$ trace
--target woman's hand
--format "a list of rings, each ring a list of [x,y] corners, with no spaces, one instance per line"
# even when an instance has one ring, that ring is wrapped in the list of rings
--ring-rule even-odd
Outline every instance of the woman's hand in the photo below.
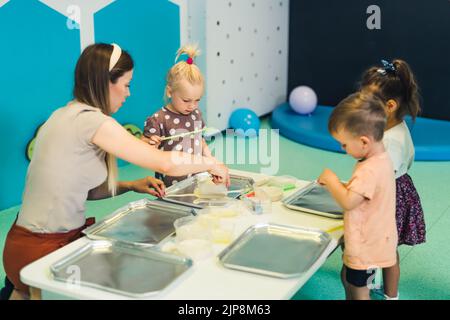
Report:
[[[329,169],[325,169],[322,173],[317,180],[318,183],[325,186],[331,184],[336,183],[340,183],[340,181],[338,177],[334,172]]]
[[[217,184],[222,183],[224,183],[228,188],[230,185],[230,180],[229,171],[227,167],[222,163],[221,163],[216,160],[216,161],[212,169],[208,171],[212,176],[213,178],[213,182]]]
[[[146,178],[135,180],[130,182],[131,189],[132,191],[140,193],[146,193],[160,198],[165,196],[165,187],[164,183],[160,180],[153,177],[147,176]]]
[[[143,135],[141,138],[141,140],[151,145],[151,146],[155,146],[156,148],[160,148],[159,147],[161,143],[161,137],[157,136],[158,135],[153,135],[149,138]]]

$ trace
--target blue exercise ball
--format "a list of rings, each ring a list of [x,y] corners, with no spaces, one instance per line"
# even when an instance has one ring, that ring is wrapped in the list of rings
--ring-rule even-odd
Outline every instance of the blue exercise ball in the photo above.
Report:
[[[234,129],[237,134],[241,136],[245,136],[250,137],[257,136],[260,128],[260,120],[256,113],[253,110],[245,108],[241,108],[233,111],[229,119],[229,126]]]
[[[313,89],[307,86],[300,86],[293,89],[289,97],[289,103],[292,109],[296,112],[303,115],[310,114],[314,111],[317,106],[317,96]]]

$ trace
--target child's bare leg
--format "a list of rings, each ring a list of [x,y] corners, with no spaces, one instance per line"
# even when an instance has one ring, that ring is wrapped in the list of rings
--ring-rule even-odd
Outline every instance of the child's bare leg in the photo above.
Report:
[[[350,293],[349,286],[350,285],[347,281],[346,276],[346,269],[345,265],[343,265],[341,271],[341,280],[344,287],[345,291],[346,300],[352,300],[351,291]]]
[[[361,287],[357,287],[351,284],[347,284],[349,285],[349,290],[353,301],[354,300],[370,300],[370,291],[368,287],[368,286]]]
[[[9,300],[28,300],[30,299],[29,295],[26,294],[15,289],[14,289],[10,296]]]
[[[384,293],[389,297],[394,298],[392,297],[397,297],[398,293],[398,288],[400,276],[399,257],[398,250],[397,253],[397,261],[395,265],[391,267],[387,268],[383,268],[383,277]]]
[[[42,290],[32,287],[30,287],[30,300],[42,300],[41,291]]]

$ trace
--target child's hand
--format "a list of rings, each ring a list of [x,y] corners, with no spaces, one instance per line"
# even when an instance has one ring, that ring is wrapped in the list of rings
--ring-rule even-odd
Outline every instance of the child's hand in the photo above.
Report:
[[[142,179],[135,180],[131,182],[131,188],[134,192],[151,194],[152,195],[160,198],[164,196],[165,196],[165,187],[164,183],[160,180],[150,176],[147,177]]]
[[[157,149],[160,146],[161,142],[161,137],[160,137],[156,135],[153,135],[149,138],[145,136],[143,136],[142,135],[141,140],[151,145],[156,147]]]
[[[338,177],[334,172],[329,169],[325,169],[322,173],[317,180],[318,183],[322,185],[326,185],[331,184],[338,182],[339,183],[340,181]]]

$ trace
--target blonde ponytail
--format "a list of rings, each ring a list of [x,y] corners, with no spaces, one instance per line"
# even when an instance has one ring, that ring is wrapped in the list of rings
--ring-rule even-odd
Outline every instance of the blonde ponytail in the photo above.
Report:
[[[186,54],[189,58],[195,59],[196,57],[200,55],[200,51],[197,44],[189,44],[184,46],[179,49],[178,50],[176,55],[175,62],[176,63],[179,58],[182,54]],[[181,61],[178,63],[186,63],[186,61]]]
[[[204,85],[204,78],[199,68],[195,63],[195,58],[200,55],[200,51],[197,45],[193,44],[189,44],[180,48],[177,52],[175,61],[176,63],[169,71],[166,78],[166,87],[164,97],[166,104],[169,100],[168,95],[168,88],[173,92],[178,90],[180,81],[184,79],[188,81],[191,84],[197,84]],[[189,58],[186,60],[178,61],[181,55],[186,54]]]
[[[117,193],[118,170],[117,164],[116,157],[108,153],[107,152],[106,159],[108,175],[108,189],[112,197],[113,196],[114,197]]]

